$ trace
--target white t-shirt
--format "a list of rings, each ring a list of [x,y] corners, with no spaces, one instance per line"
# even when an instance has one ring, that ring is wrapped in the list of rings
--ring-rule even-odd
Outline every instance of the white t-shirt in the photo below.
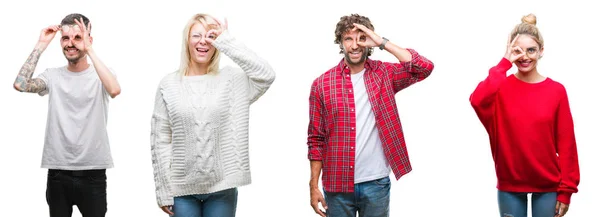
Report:
[[[89,68],[80,72],[67,71],[67,66],[47,69],[37,77],[41,79],[46,83],[46,90],[40,93],[41,96],[49,95],[48,113],[41,168],[71,170],[107,169],[113,167],[106,126],[107,126],[108,105],[110,96],[104,87],[95,70],[94,66],[90,64]]]
[[[355,162],[355,173],[354,182],[358,183],[375,180],[381,178],[389,176],[391,169],[385,157],[381,141],[379,137],[375,119],[371,104],[368,97],[364,80],[364,76],[365,70],[351,75],[352,84],[353,84],[356,115],[356,139]]]

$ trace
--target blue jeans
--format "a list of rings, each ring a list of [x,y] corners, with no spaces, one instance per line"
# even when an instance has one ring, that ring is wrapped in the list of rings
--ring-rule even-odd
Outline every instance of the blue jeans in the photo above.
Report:
[[[368,216],[369,217],[389,217],[389,211],[390,191],[391,185],[389,177],[379,179],[355,184],[353,193],[325,192],[325,200],[328,207],[325,214],[329,217],[356,217],[357,211],[360,217]]]
[[[186,195],[186,196],[175,197],[173,207],[174,217],[211,217],[215,216],[222,217],[235,217],[237,202],[237,197],[238,193],[237,188],[232,188],[225,190],[207,194]]]
[[[501,217],[527,217],[528,200],[527,197],[528,193],[508,192],[498,191],[498,199],[500,214]],[[557,192],[546,192],[542,193],[532,193],[532,217],[555,217],[555,208],[557,200]]]

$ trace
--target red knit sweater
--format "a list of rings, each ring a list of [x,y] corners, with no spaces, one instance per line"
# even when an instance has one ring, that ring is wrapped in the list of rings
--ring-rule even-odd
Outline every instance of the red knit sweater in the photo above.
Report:
[[[470,97],[470,101],[477,115],[487,131],[489,138],[498,181],[497,188],[502,191],[513,192],[558,192],[558,201],[569,204],[572,193],[576,193],[580,178],[577,151],[572,117],[566,91],[563,85],[549,78],[539,83],[527,83],[520,80],[513,75],[505,75],[512,65],[507,59],[503,58],[498,65],[490,69],[488,77],[480,83]]]

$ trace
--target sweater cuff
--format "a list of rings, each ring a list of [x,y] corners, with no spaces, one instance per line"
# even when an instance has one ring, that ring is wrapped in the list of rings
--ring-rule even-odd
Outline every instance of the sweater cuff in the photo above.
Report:
[[[166,206],[170,206],[174,205],[174,198],[170,197],[172,198],[159,199],[158,202],[158,206],[161,207]]]
[[[213,46],[215,46],[218,50],[224,44],[229,43],[232,39],[233,41],[233,36],[230,34],[228,30],[224,30],[226,31],[221,32],[219,36],[214,40]]]
[[[570,200],[571,200],[572,193],[568,192],[558,192],[557,199],[557,201],[561,202],[565,204],[570,204]]]

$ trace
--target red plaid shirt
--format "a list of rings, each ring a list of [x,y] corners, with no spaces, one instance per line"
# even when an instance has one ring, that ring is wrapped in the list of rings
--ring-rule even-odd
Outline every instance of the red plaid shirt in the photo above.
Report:
[[[322,176],[323,186],[327,192],[354,192],[354,173],[356,126],[353,88],[350,75],[350,70],[342,59],[338,65],[324,73],[313,82],[309,99],[310,105],[310,121],[308,131],[308,156],[309,160],[323,161]],[[379,135],[386,157],[397,180],[412,170],[405,144],[402,128],[399,117],[395,98],[395,94],[401,90],[417,82],[421,81],[430,75],[434,67],[432,62],[411,49],[407,49],[412,55],[411,62],[391,63],[366,59],[364,79],[367,92],[374,114]]]

